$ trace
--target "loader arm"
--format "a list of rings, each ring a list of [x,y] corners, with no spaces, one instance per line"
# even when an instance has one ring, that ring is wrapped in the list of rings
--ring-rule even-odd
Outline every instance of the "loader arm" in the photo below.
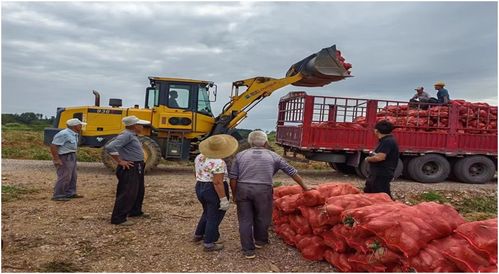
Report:
[[[261,101],[277,90],[291,84],[298,86],[316,87],[321,86],[350,77],[350,73],[348,70],[352,65],[345,63],[339,52],[334,45],[307,57],[291,66],[284,78],[277,79],[268,77],[256,77],[233,82],[232,91],[230,100],[224,107],[220,115],[216,118],[215,125],[212,131],[209,135],[221,134],[226,133],[237,126],[246,117],[248,112]],[[239,87],[246,87],[246,90],[239,94]]]

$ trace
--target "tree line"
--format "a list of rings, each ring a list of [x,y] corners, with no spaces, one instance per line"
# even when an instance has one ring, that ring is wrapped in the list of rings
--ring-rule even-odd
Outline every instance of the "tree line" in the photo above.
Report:
[[[2,114],[2,125],[4,125],[12,123],[16,123],[29,125],[38,124],[51,124],[54,122],[55,118],[54,116],[49,117],[39,113],[27,112],[19,114]]]

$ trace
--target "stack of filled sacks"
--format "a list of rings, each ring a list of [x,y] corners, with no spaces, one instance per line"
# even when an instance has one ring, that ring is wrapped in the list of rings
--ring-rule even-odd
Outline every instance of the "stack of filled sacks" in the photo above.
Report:
[[[273,219],[275,232],[288,244],[297,247],[305,258],[311,260],[326,260],[342,272],[398,272],[415,270],[419,272],[493,272],[497,270],[497,219],[479,222],[466,223],[453,207],[431,202],[410,206],[391,200],[389,196],[383,193],[373,194],[365,194],[349,184],[328,183],[320,186],[315,190],[303,192],[299,186],[275,188]]]
[[[448,106],[432,106],[427,109],[423,109],[404,104],[398,105],[389,105],[382,108],[376,115],[376,122],[383,120],[387,120],[396,126],[395,131],[417,131],[446,133],[449,126],[449,112],[450,110]],[[473,103],[462,100],[454,100],[449,104],[457,106],[458,112],[458,133],[485,134],[497,134],[497,114],[498,110],[497,106],[490,106],[486,103]],[[328,127],[351,128],[364,129],[367,125],[366,117],[362,116],[358,116],[351,122],[325,122],[312,125],[318,127]]]

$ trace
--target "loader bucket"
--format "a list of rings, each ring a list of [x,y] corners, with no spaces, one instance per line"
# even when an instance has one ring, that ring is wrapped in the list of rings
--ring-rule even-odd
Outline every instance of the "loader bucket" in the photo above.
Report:
[[[348,70],[351,65],[343,62],[343,60],[338,59],[336,47],[334,44],[332,47],[324,48],[318,52],[307,57],[291,66],[286,75],[287,77],[296,75],[297,73],[301,73],[303,77],[300,81],[293,83],[294,86],[317,87],[323,86],[334,82],[339,81],[351,76]]]

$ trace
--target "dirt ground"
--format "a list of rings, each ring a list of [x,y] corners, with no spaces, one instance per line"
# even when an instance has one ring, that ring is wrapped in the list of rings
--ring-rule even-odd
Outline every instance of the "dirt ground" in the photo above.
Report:
[[[297,250],[286,245],[271,231],[271,245],[257,251],[257,258],[253,260],[244,259],[240,251],[237,220],[234,204],[229,210],[221,226],[222,237],[225,241],[225,250],[208,254],[202,251],[202,246],[189,242],[202,208],[195,197],[192,168],[161,166],[146,176],[146,192],[143,210],[151,215],[151,219],[142,219],[132,227],[117,227],[109,223],[114,200],[116,181],[114,174],[98,163],[79,163],[78,192],[86,197],[65,202],[54,202],[50,200],[55,174],[51,161],[8,160],[4,159],[2,163],[2,184],[20,186],[32,191],[8,202],[2,199],[2,271],[7,272],[151,272],[334,272],[334,268],[325,262],[311,262],[303,259]],[[406,194],[429,189],[436,190],[461,191],[477,195],[497,193],[497,182],[481,185],[471,185],[449,182],[429,185],[400,180],[392,184],[394,196],[403,200]],[[350,182],[358,186],[362,185],[363,181],[353,176],[342,175],[330,170],[316,171],[301,171],[302,175],[309,184],[317,184],[330,181]],[[291,185],[292,180],[279,172],[275,180]]]

